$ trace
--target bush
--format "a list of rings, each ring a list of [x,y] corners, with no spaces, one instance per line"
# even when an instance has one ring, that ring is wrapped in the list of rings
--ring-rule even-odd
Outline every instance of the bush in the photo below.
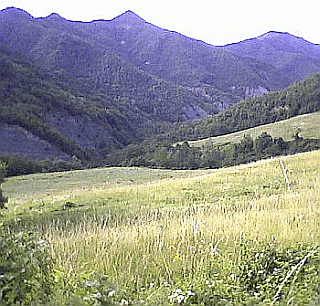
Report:
[[[320,275],[319,276],[320,263],[320,250],[318,245],[303,243],[297,243],[287,246],[280,246],[272,241],[259,243],[260,242],[248,240],[236,243],[234,250],[230,253],[232,265],[219,262],[219,258],[215,257],[209,266],[206,281],[201,290],[195,291],[197,298],[197,303],[203,305],[313,305],[314,301],[319,301]]]
[[[22,232],[18,234],[13,233],[6,230],[1,225],[0,230],[0,305],[40,305],[48,300],[53,288],[52,265],[52,261],[46,250],[44,241],[37,241],[32,233],[26,233]]]

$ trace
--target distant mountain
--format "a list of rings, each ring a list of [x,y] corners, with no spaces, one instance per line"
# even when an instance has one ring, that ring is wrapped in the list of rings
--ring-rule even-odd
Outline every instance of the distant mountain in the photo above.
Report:
[[[268,91],[284,88],[291,83],[320,70],[320,47],[286,33],[270,32],[259,37],[223,47],[216,47],[171,31],[162,29],[147,22],[132,11],[128,11],[109,21],[103,20],[88,22],[75,22],[67,20],[57,14],[52,14],[43,18],[34,18],[28,13],[16,8],[9,8],[0,12],[0,41],[8,50],[19,52],[47,68],[55,70],[64,69],[78,78],[93,80],[97,86],[118,85],[122,67],[126,68],[126,86],[136,82],[130,78],[132,68],[159,77],[164,80],[189,88],[194,91],[200,92],[221,107],[226,107],[241,98],[262,94]],[[213,109],[204,109],[203,115],[210,113]],[[110,75],[116,71],[118,75],[110,80]]]
[[[131,143],[135,143],[163,131],[169,125],[206,117],[229,107],[241,99],[261,95],[274,90],[278,90],[320,69],[320,47],[286,33],[271,32],[256,38],[223,47],[216,47],[171,31],[163,29],[149,23],[130,10],[111,20],[98,20],[90,22],[77,22],[68,20],[55,13],[46,17],[36,18],[21,9],[8,8],[0,12],[0,105],[2,113],[0,117],[0,152],[21,153],[36,159],[57,157],[69,159],[74,155],[82,159],[92,157],[99,159],[115,148],[121,148]],[[12,139],[21,139],[18,144]],[[36,153],[33,146],[39,149]]]
[[[225,46],[223,49],[230,51],[238,56],[250,58],[267,64],[270,63],[275,67],[280,75],[285,77],[291,83],[301,79],[313,73],[319,72],[320,62],[320,45],[313,44],[299,37],[294,36],[288,33],[271,31],[261,36],[243,41],[238,43]]]

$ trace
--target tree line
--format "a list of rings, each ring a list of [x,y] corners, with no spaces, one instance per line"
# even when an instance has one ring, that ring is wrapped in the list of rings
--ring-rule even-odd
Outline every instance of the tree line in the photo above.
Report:
[[[112,155],[109,159],[109,165],[116,166],[138,166],[171,169],[188,169],[211,168],[217,168],[231,166],[254,161],[266,158],[315,150],[320,148],[320,139],[304,139],[296,132],[292,141],[285,141],[281,138],[274,138],[266,132],[262,132],[255,140],[249,135],[244,135],[239,143],[228,143],[224,145],[215,145],[209,141],[201,146],[191,146],[187,141],[174,145],[164,145],[156,147],[152,146],[130,146]]]

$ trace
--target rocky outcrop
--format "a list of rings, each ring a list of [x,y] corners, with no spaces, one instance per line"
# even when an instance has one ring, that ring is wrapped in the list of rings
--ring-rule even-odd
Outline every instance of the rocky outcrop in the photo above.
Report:
[[[259,96],[263,95],[269,92],[268,91],[265,87],[259,86],[256,88],[252,88],[246,87],[245,90],[245,99]]]

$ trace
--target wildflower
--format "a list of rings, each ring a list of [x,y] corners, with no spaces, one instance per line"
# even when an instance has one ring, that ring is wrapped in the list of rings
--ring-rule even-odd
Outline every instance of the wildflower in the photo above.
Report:
[[[180,304],[184,301],[185,297],[182,295],[178,295],[177,299],[177,303]]]
[[[190,296],[194,296],[195,294],[189,290],[185,292],[188,294],[186,295]]]
[[[214,286],[214,282],[212,281],[207,280],[206,282],[206,286],[207,284],[209,288],[210,288]]]
[[[99,282],[95,280],[91,280],[93,281],[87,281],[85,284],[85,286],[90,287],[98,287],[99,286]]]
[[[96,293],[98,294],[92,294],[92,297],[97,299],[101,299],[102,298],[102,294],[100,293]]]
[[[175,293],[173,294],[168,297],[171,304],[172,303],[173,303],[178,296],[178,295],[179,294]]]
[[[47,244],[45,240],[41,240],[37,242],[37,245],[41,248],[47,247],[46,246]]]

